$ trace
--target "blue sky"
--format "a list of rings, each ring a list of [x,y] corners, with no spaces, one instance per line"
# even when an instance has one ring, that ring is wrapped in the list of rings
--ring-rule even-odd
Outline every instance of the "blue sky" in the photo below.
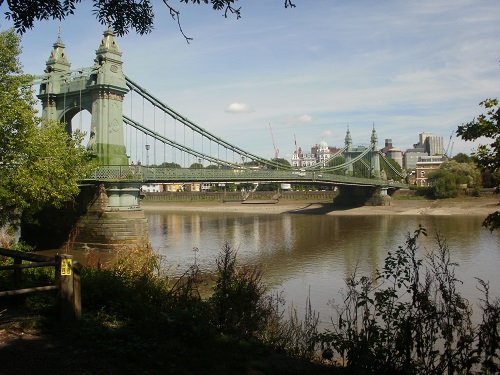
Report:
[[[381,0],[375,1],[295,0],[296,8],[284,9],[282,0],[239,0],[243,17],[237,21],[233,16],[227,19],[207,6],[172,3],[180,11],[183,31],[194,40],[188,45],[161,2],[155,2],[156,24],[152,34],[141,36],[131,33],[117,40],[123,55],[125,74],[177,111],[211,132],[255,154],[268,158],[275,156],[269,127],[271,123],[280,157],[289,158],[295,147],[293,139],[305,151],[323,140],[333,146],[342,146],[348,125],[355,144],[368,144],[374,122],[381,148],[386,138],[391,138],[395,147],[405,150],[417,142],[419,133],[428,132],[443,136],[446,148],[450,133],[482,112],[478,102],[489,97],[500,97],[500,1],[496,0]],[[63,21],[41,21],[23,36],[21,61],[27,74],[42,74],[59,28],[72,69],[91,66],[104,29],[93,17],[88,2],[79,5],[76,14]],[[471,152],[475,144],[454,138],[453,152]],[[1,29],[9,27],[9,21],[2,19]],[[4,13],[5,2],[0,9]]]

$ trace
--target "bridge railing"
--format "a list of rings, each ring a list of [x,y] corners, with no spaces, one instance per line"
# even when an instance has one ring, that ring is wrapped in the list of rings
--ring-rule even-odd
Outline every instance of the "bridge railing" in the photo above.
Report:
[[[329,172],[300,170],[281,170],[253,168],[244,168],[230,169],[226,168],[216,169],[204,169],[154,167],[138,165],[118,166],[100,166],[87,180],[100,181],[115,181],[148,183],[175,182],[197,182],[201,183],[218,182],[279,182],[302,183],[317,183],[374,186],[385,186],[404,187],[405,185],[378,179],[373,179],[335,174]]]

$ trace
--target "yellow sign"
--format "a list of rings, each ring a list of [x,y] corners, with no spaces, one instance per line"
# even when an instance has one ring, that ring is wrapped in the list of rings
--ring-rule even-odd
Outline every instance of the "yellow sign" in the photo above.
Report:
[[[61,264],[61,275],[70,276],[72,273],[72,259],[62,259]]]

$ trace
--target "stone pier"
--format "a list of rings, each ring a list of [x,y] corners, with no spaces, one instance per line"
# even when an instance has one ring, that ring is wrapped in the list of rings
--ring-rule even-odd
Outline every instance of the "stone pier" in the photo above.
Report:
[[[140,185],[132,183],[111,183],[99,185],[89,184],[81,186],[81,191],[76,200],[59,209],[49,208],[39,212],[32,220],[24,220],[21,225],[21,240],[39,250],[56,249],[66,250],[87,251],[95,250],[100,252],[108,251],[150,248],[148,236],[148,224],[143,211],[139,205]]]
[[[391,195],[395,189],[389,189],[386,187],[348,185],[339,185],[337,188],[339,193],[333,200],[334,205],[344,207],[374,206],[379,206],[390,205],[391,199]]]
[[[148,224],[144,214],[139,205],[139,198],[140,188],[139,184],[123,183],[116,183],[112,184],[101,184],[97,189],[96,199],[89,205],[88,211],[78,220],[69,237],[68,248],[75,250],[89,250],[108,251],[146,248],[150,247],[148,236]]]

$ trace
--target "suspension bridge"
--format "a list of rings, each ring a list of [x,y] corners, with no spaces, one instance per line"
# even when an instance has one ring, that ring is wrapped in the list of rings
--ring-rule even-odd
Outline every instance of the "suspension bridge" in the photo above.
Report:
[[[35,77],[34,83],[39,85],[38,97],[42,105],[42,118],[63,122],[69,134],[77,128],[76,119],[85,111],[91,114],[91,122],[88,128],[87,148],[99,166],[93,173],[82,180],[82,191],[91,186],[91,192],[83,195],[80,214],[86,217],[78,219],[79,234],[73,238],[74,246],[86,247],[90,243],[97,247],[99,243],[125,243],[147,236],[147,223],[139,206],[140,187],[146,183],[290,183],[328,185],[335,186],[339,192],[337,203],[361,204],[374,196],[383,196],[407,185],[387,179],[381,167],[385,165],[396,173],[399,179],[405,178],[379,152],[377,135],[374,127],[369,146],[354,147],[348,128],[344,147],[334,154],[324,158],[318,163],[299,168],[284,165],[276,159],[266,159],[225,140],[180,114],[124,74],[122,58],[113,30],[108,28],[104,33],[91,67],[72,70],[60,34],[54,44],[43,75]],[[67,224],[76,225],[68,219]]]
[[[92,67],[71,70],[60,34],[46,64],[45,74],[37,77],[40,88],[38,96],[42,103],[42,117],[66,123],[68,133],[73,130],[76,115],[86,110],[92,115],[88,147],[99,164],[99,168],[91,175],[87,177],[86,182],[118,183],[219,182],[276,182],[383,187],[391,186],[397,188],[404,185],[388,181],[381,175],[381,162],[386,165],[402,178],[404,178],[385,158],[378,149],[377,135],[374,128],[369,147],[354,147],[348,129],[346,136],[345,145],[340,151],[319,163],[303,168],[294,168],[263,158],[222,139],[171,108],[123,73],[121,55],[113,31],[109,29],[104,32]],[[130,109],[127,115],[123,109],[125,94],[130,96]],[[131,160],[137,161],[133,166]]]

